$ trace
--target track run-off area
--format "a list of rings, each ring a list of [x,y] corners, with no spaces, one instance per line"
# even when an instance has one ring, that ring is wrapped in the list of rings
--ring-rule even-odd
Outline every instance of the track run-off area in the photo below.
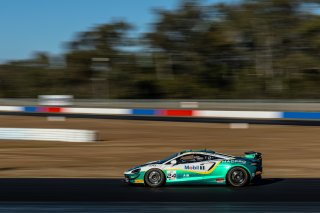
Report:
[[[67,118],[62,121],[50,121],[47,117],[19,116],[6,116],[2,115],[0,127],[11,128],[42,128],[92,130],[98,132],[98,140],[90,143],[80,143],[16,140],[1,140],[0,158],[1,156],[0,177],[5,178],[17,177],[24,178],[35,178],[39,177],[58,178],[122,178],[124,171],[135,166],[148,162],[164,158],[174,153],[191,149],[207,149],[236,156],[242,156],[247,151],[253,150],[263,153],[264,178],[320,178],[319,168],[320,138],[319,134],[320,126],[270,125],[260,125],[250,124],[246,129],[232,129],[228,123],[209,123],[161,121],[102,119],[84,118]]]

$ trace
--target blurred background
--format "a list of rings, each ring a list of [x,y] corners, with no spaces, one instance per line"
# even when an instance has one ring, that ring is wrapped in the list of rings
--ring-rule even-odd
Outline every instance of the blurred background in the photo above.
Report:
[[[1,32],[0,47],[0,98],[35,98],[39,95],[54,94],[65,94],[72,95],[76,98],[95,99],[319,99],[320,65],[319,61],[320,45],[320,3],[316,0],[249,0],[237,1],[199,0],[171,1],[165,0],[152,3],[141,0],[134,1],[67,1],[43,1],[31,0],[27,2],[1,0],[1,19],[0,24]],[[60,38],[69,40],[56,40]]]

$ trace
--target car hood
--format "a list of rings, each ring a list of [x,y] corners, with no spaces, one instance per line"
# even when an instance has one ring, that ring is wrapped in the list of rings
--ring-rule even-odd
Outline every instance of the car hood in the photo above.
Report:
[[[158,161],[151,161],[146,163],[132,168],[127,171],[129,171],[139,168],[149,165],[153,164],[157,164],[160,160],[156,160]]]

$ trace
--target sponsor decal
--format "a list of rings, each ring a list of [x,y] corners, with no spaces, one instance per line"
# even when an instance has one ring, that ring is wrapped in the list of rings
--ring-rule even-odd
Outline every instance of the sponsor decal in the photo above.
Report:
[[[225,181],[225,179],[223,178],[217,178],[216,181],[217,183],[221,183]]]
[[[134,180],[134,183],[143,183],[145,181],[141,180]]]
[[[239,163],[244,164],[247,162],[243,160],[224,160],[223,163]]]
[[[184,168],[186,170],[205,170],[205,166],[201,165],[185,165]]]
[[[176,171],[168,171],[167,176],[168,180],[175,180],[176,178]]]

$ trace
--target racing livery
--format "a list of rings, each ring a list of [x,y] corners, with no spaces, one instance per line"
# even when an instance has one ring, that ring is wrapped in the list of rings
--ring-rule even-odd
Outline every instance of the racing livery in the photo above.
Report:
[[[244,186],[257,179],[261,179],[262,171],[262,154],[254,151],[246,152],[243,157],[237,157],[219,153],[209,150],[186,150],[172,155],[162,160],[154,161],[129,169],[124,173],[126,182],[130,184],[144,184],[150,187],[159,187],[164,185],[183,184],[214,184],[223,185],[227,184],[236,187]]]

